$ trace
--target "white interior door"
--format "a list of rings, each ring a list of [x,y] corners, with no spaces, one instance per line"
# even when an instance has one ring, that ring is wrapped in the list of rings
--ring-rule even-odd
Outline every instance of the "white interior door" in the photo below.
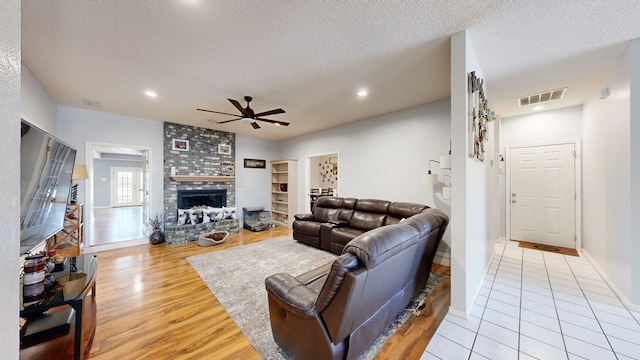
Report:
[[[129,206],[137,206],[142,205],[142,200],[143,182],[142,177],[143,173],[142,169],[136,168],[121,168],[113,167],[112,182],[114,185],[113,198],[112,202],[114,207]]]
[[[558,144],[510,149],[509,157],[510,173],[509,193],[510,203],[510,236],[511,240],[517,240],[570,248],[576,248],[576,225],[575,156],[575,144]]]

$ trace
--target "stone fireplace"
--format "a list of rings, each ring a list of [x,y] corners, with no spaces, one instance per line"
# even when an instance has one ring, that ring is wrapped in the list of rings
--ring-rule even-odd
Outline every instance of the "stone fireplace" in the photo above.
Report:
[[[222,176],[222,162],[235,162],[235,134],[227,132],[179,124],[164,122],[164,213],[165,239],[168,244],[179,244],[196,240],[200,234],[215,231],[227,231],[235,234],[239,229],[238,219],[224,219],[214,222],[178,225],[178,209],[190,209],[196,206],[208,206],[214,208],[232,208],[236,206],[235,193],[235,178],[231,176]],[[187,149],[174,149],[172,145],[172,139],[179,139],[188,141]],[[217,152],[219,144],[230,145],[232,154],[222,154]]]

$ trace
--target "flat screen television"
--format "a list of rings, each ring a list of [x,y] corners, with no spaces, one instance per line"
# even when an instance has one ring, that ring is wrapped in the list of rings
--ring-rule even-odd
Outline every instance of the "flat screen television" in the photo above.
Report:
[[[21,126],[20,179],[20,255],[26,254],[47,239],[55,234],[63,228],[71,186],[73,169],[76,155],[76,150],[50,134],[23,120]]]

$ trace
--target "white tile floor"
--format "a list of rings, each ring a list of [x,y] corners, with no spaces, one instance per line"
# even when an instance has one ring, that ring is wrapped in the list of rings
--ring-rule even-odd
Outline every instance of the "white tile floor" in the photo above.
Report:
[[[523,360],[534,359],[640,359],[640,313],[626,309],[597,272],[585,258],[520,248],[516,241],[496,243],[496,254],[468,320],[447,314],[421,358],[450,360],[469,359],[519,359]]]

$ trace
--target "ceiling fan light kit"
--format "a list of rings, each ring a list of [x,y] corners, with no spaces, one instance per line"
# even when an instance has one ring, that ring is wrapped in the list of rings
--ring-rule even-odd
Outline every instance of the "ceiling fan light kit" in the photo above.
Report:
[[[254,129],[259,129],[261,128],[256,121],[271,123],[278,126],[289,126],[288,122],[281,121],[264,118],[263,116],[275,115],[285,113],[283,109],[279,108],[261,112],[256,114],[253,109],[250,108],[250,103],[252,100],[252,96],[245,96],[244,99],[247,103],[247,105],[244,109],[239,102],[233,99],[228,99],[240,113],[240,115],[198,108],[195,110],[206,112],[235,116],[233,119],[218,121],[208,120],[218,124],[222,124],[239,120],[249,123]]]

